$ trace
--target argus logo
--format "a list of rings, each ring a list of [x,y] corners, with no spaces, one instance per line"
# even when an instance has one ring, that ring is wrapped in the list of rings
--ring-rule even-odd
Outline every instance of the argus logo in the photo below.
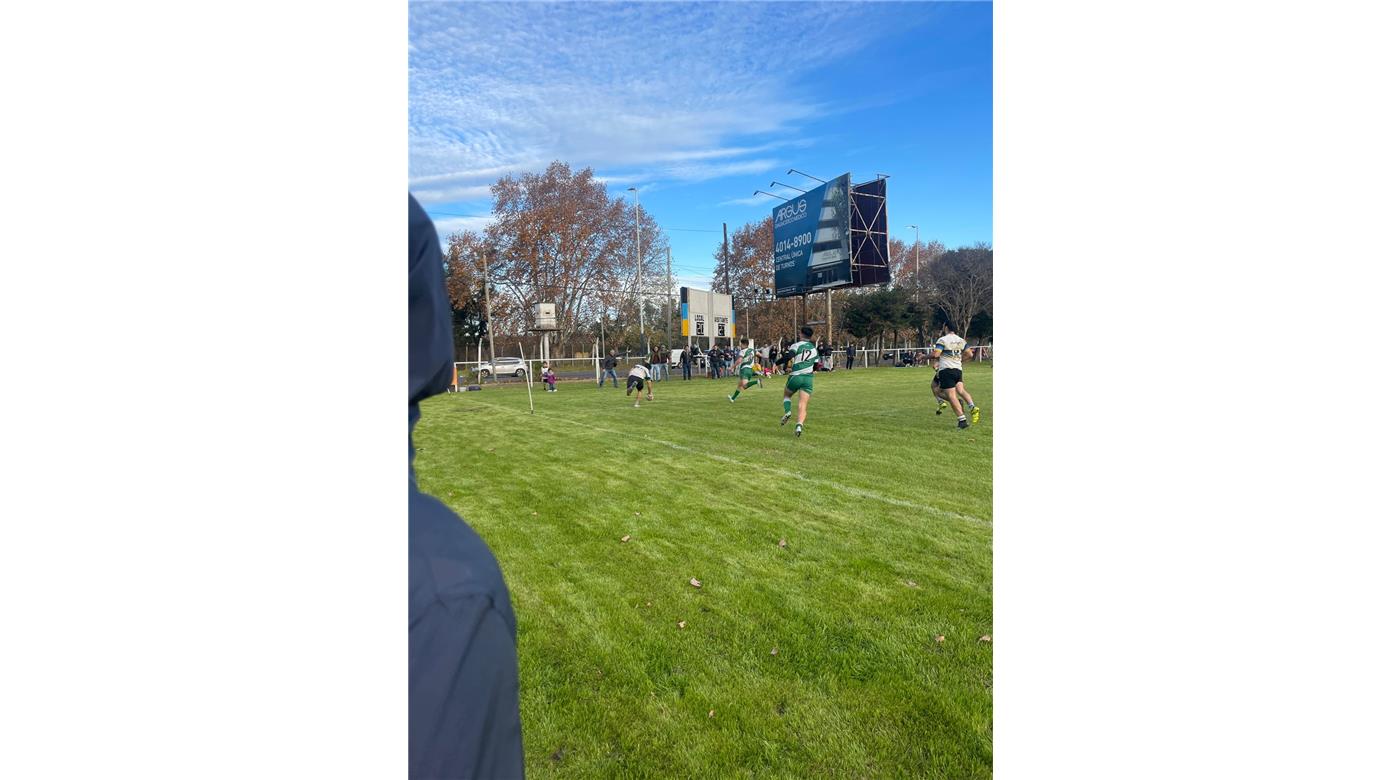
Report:
[[[776,212],[776,218],[779,226],[795,220],[803,218],[807,210],[807,203],[805,199],[799,201],[794,205],[790,203],[778,208]]]

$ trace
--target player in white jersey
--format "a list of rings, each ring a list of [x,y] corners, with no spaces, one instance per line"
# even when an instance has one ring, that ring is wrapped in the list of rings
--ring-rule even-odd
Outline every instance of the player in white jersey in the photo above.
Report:
[[[653,384],[648,364],[645,360],[640,360],[630,371],[627,378],[627,388],[626,393],[629,397],[635,388],[637,397],[633,408],[639,408],[644,385],[646,390],[646,397],[648,401],[653,400],[652,388]]]
[[[757,365],[757,354],[755,349],[751,346],[748,338],[741,338],[740,343],[741,350],[737,362],[739,368],[738,373],[740,377],[737,387],[728,397],[731,404],[735,402],[741,391],[756,385],[761,387],[762,383]]]
[[[940,328],[940,337],[934,347],[934,357],[936,361],[936,373],[930,388],[939,402],[936,413],[941,415],[942,409],[950,403],[957,416],[959,429],[969,427],[967,414],[971,414],[973,424],[980,421],[980,411],[963,385],[961,357],[966,347],[966,341],[954,333],[950,325],[945,322]],[[966,403],[967,412],[963,411]]]

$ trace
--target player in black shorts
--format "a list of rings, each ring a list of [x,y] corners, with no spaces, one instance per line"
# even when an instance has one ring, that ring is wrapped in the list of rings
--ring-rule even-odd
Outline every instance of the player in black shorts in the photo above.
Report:
[[[626,394],[630,397],[635,388],[637,396],[634,408],[639,408],[643,389],[645,388],[647,401],[653,400],[652,386],[653,382],[651,378],[648,364],[644,361],[637,363],[628,373]]]
[[[976,424],[980,418],[980,411],[963,385],[963,373],[961,367],[961,359],[967,343],[953,331],[950,324],[944,323],[940,328],[940,337],[934,347],[933,357],[936,361],[937,369],[934,381],[930,386],[939,402],[935,413],[940,416],[945,405],[951,404],[960,429],[969,427],[967,415],[971,414],[971,423]]]

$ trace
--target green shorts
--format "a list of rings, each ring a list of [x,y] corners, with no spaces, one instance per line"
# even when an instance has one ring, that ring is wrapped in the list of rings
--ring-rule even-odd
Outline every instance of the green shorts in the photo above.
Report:
[[[791,393],[795,393],[799,390],[811,395],[813,391],[813,378],[812,374],[802,374],[800,375],[789,375],[786,384],[786,389]]]
[[[755,372],[751,366],[745,366],[741,368],[740,372],[741,380],[748,381],[755,377]]]

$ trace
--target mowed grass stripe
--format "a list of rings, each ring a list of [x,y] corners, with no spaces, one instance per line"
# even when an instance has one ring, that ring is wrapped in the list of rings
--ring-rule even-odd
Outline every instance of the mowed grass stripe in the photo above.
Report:
[[[976,638],[991,631],[991,528],[770,473],[787,471],[974,518],[990,518],[990,416],[970,431],[956,431],[949,416],[933,417],[926,371],[877,369],[818,377],[809,432],[798,440],[778,425],[780,383],[724,401],[732,382],[658,382],[657,401],[634,411],[619,391],[567,383],[555,394],[536,393],[537,414],[531,421],[522,387],[430,399],[416,437],[420,483],[467,518],[497,551],[519,616],[524,734],[530,775],[585,777],[878,776],[990,777],[992,647]],[[973,395],[989,407],[991,372],[969,370]],[[880,412],[884,408],[904,416],[843,421],[840,413]],[[713,452],[734,463],[695,454]]]
[[[903,508],[926,512],[968,522],[987,524],[991,521],[871,492],[836,481],[810,477],[794,471],[752,463],[739,459],[690,447],[643,433],[628,433],[626,442],[634,449],[643,443],[662,446],[675,450],[710,459],[726,465],[755,468],[781,478],[795,480],[844,493],[859,499],[882,502]],[[531,414],[526,411],[505,408],[496,404],[481,404],[501,413],[523,417],[520,424],[545,424],[563,423],[603,434],[614,434],[615,430],[592,425],[555,414]]]

